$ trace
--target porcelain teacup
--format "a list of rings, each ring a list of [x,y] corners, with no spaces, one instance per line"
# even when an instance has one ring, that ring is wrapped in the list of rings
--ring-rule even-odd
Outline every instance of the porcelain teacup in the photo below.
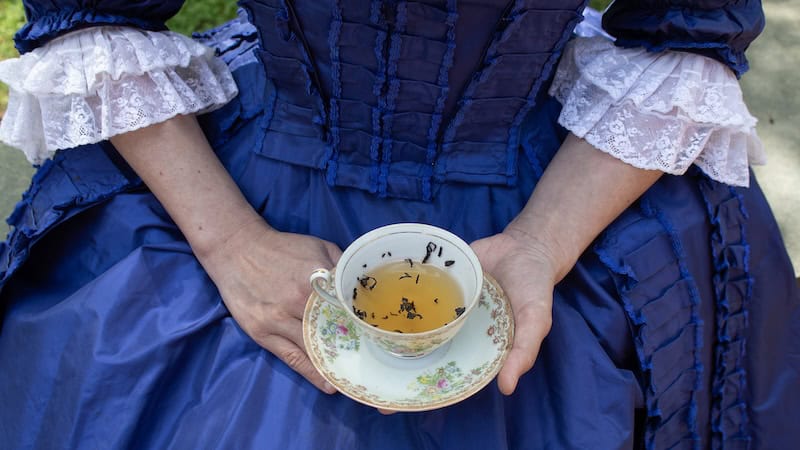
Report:
[[[441,228],[417,223],[401,223],[381,227],[364,234],[346,248],[334,270],[318,269],[311,274],[310,279],[313,288],[320,297],[350,315],[362,334],[366,336],[381,349],[396,357],[407,358],[417,358],[427,355],[453,338],[459,331],[478,302],[483,284],[483,271],[477,257],[468,244],[457,236]],[[446,271],[457,282],[463,297],[463,312],[447,324],[429,331],[414,333],[404,333],[378,328],[359,318],[353,308],[353,293],[367,270],[392,262],[412,260],[419,264],[432,264]]]

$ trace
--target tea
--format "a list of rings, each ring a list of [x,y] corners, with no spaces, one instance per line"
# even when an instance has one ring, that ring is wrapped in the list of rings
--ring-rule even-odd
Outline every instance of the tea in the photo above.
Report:
[[[406,333],[419,333],[439,328],[454,320],[465,311],[461,289],[456,280],[443,269],[433,265],[407,259],[388,263],[358,277],[356,287],[352,289],[353,310],[358,317],[370,324],[385,330]]]

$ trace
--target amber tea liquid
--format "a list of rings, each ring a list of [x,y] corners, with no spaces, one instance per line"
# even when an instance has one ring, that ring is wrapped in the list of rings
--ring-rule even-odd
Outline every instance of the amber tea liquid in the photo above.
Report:
[[[357,316],[374,326],[385,330],[406,333],[419,333],[439,328],[453,321],[464,312],[463,295],[460,287],[453,276],[449,275],[446,268],[442,269],[433,265],[410,260],[390,262],[360,276],[354,290],[350,293],[353,297],[353,309]]]

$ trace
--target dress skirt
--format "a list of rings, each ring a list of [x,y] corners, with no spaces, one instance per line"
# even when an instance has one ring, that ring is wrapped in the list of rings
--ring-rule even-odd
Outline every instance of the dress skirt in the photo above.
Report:
[[[324,395],[247,336],[232,319],[215,288],[169,215],[108,143],[62,151],[41,167],[10,221],[14,228],[0,251],[0,375],[0,448],[353,449],[461,449],[794,448],[800,439],[800,297],[776,223],[754,178],[750,188],[734,188],[712,181],[696,169],[683,176],[665,176],[599,236],[555,291],[552,327],[533,370],[524,376],[512,397],[502,396],[494,383],[462,402],[440,410],[385,416],[342,395]],[[516,185],[439,184],[431,202],[381,197],[359,189],[329,186],[323,171],[280,162],[254,151],[266,133],[259,120],[266,112],[243,95],[201,120],[210,141],[251,204],[276,229],[317,236],[345,247],[359,235],[390,222],[424,222],[451,230],[468,242],[500,232],[521,210],[566,132],[556,124],[559,103],[547,98],[530,114],[520,143]],[[252,62],[233,68],[239,86],[264,85]]]

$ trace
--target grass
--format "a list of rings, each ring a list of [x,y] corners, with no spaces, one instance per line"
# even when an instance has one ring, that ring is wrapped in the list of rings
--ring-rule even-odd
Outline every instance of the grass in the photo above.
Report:
[[[211,28],[235,17],[237,9],[236,1],[231,0],[196,0],[186,2],[178,14],[166,23],[170,29],[188,35],[195,31],[205,30]]]
[[[589,6],[597,10],[602,11],[610,4],[612,0],[590,0],[589,2]]]

